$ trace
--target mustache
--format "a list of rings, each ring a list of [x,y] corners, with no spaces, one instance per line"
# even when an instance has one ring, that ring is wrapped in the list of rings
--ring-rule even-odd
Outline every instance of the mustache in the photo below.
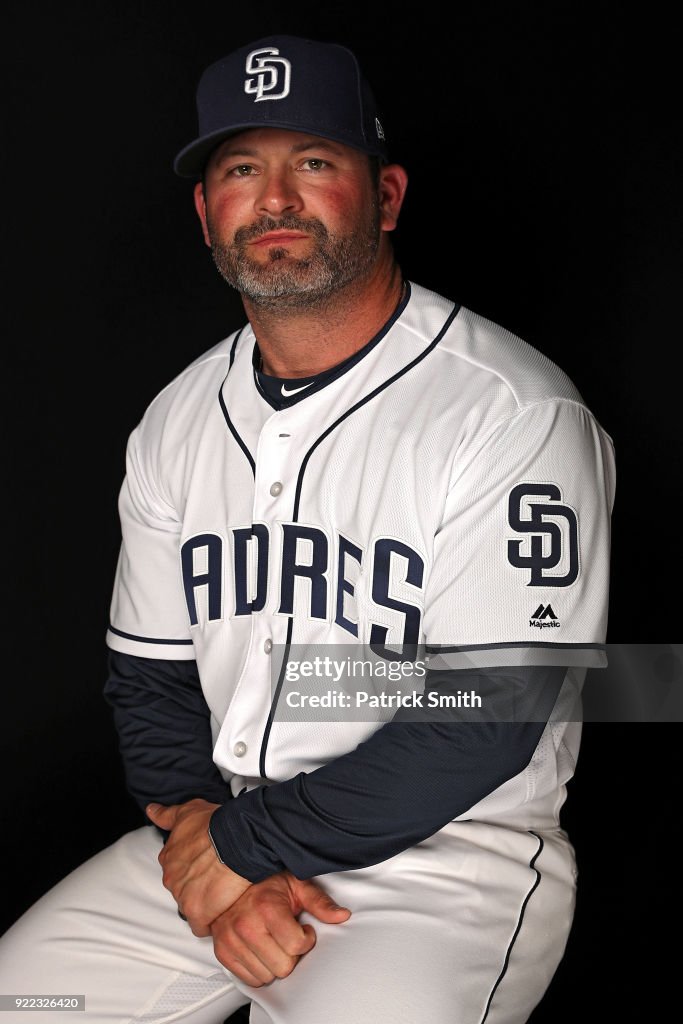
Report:
[[[279,230],[286,230],[299,231],[310,234],[319,241],[326,240],[329,236],[329,232],[323,223],[316,218],[303,218],[290,214],[278,219],[265,216],[250,226],[237,229],[234,235],[234,245],[242,245],[248,243],[272,231]]]

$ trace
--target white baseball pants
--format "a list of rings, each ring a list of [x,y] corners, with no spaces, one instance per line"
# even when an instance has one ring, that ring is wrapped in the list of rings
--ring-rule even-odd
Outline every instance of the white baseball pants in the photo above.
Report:
[[[314,927],[319,941],[288,977],[255,990],[235,979],[215,960],[211,938],[197,939],[177,913],[173,898],[163,887],[157,857],[161,842],[157,831],[147,826],[128,834],[74,871],[33,906],[0,940],[0,994],[85,994],[85,1011],[41,1011],[8,1015],[6,1021],[40,1024],[219,1024],[237,1008],[252,1000],[251,1024],[522,1024],[544,994],[564,951],[573,916],[576,876],[573,851],[563,831],[525,832],[478,822],[453,822],[428,840],[374,867],[320,876],[319,882],[339,904],[351,908],[353,917],[342,925],[324,925],[303,914]]]

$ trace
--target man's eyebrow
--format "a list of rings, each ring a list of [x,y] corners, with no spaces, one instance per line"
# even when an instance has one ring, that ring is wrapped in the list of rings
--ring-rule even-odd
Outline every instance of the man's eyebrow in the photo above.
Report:
[[[316,137],[311,138],[293,145],[289,152],[298,153],[311,149],[319,149],[337,153],[341,152],[341,146],[325,139]],[[226,159],[232,159],[244,157],[259,157],[259,149],[240,144],[236,144],[233,146],[229,146],[217,156],[217,161],[221,162]]]
[[[258,155],[257,150],[244,146],[230,146],[216,156],[219,162],[225,159],[229,159],[243,156],[254,157]]]
[[[311,148],[318,149],[325,149],[337,153],[341,151],[341,146],[323,138],[315,137],[310,139],[293,145],[291,151],[296,153],[304,151]]]

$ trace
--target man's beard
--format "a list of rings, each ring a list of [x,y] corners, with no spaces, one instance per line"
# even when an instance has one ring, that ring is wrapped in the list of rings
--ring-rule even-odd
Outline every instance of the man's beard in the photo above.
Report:
[[[366,222],[352,235],[332,235],[320,220],[289,215],[276,220],[265,215],[251,226],[238,229],[231,244],[218,242],[217,233],[209,221],[212,255],[218,270],[226,281],[256,305],[276,309],[299,309],[325,303],[338,291],[368,273],[375,260],[379,244],[379,209],[374,202]],[[267,262],[258,262],[249,255],[248,243],[274,230],[290,230],[304,232],[312,237],[314,247],[310,255],[300,258],[293,257],[285,245],[269,248]]]

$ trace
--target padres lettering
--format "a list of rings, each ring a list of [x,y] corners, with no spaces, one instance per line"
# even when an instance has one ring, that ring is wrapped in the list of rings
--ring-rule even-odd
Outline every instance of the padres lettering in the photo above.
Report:
[[[291,63],[285,58],[279,56],[279,50],[273,46],[252,51],[247,56],[245,67],[246,72],[249,77],[245,80],[244,87],[246,93],[255,96],[254,102],[282,99],[289,94],[291,74]],[[283,81],[279,92],[275,92],[279,84],[280,68],[283,72]]]
[[[508,508],[508,521],[514,531],[531,535],[527,546],[528,554],[522,554],[524,541],[508,540],[508,560],[514,567],[530,569],[531,577],[528,586],[545,586],[566,587],[575,582],[579,574],[578,523],[576,514],[572,508],[562,502],[562,495],[559,487],[553,484],[522,483],[513,488],[509,495]],[[567,569],[563,575],[549,572],[560,564],[564,557]],[[564,531],[555,521],[558,517],[567,521]],[[546,497],[548,502],[532,500],[538,497]]]
[[[358,623],[350,615],[355,603],[354,574],[363,564],[363,551],[342,535],[338,535],[338,554],[334,574],[328,537],[319,527],[297,524],[281,524],[283,539],[276,612],[287,615],[294,614],[294,597],[297,580],[307,580],[308,613],[311,618],[326,620],[332,613],[336,624],[358,639]],[[371,595],[375,606],[399,613],[403,620],[403,645],[418,644],[422,610],[421,603],[413,604],[398,599],[392,592],[392,581],[398,579],[421,592],[424,580],[424,559],[405,543],[392,538],[378,538],[372,546],[371,567],[372,578]],[[222,619],[224,610],[224,539],[217,534],[205,533],[189,538],[181,547],[181,562],[184,588],[191,626],[200,623],[196,592],[203,589],[207,621]],[[264,523],[232,530],[234,598],[232,615],[240,616],[264,611],[267,597],[271,543],[270,531]],[[369,643],[384,646],[389,632],[387,626],[371,621]]]

